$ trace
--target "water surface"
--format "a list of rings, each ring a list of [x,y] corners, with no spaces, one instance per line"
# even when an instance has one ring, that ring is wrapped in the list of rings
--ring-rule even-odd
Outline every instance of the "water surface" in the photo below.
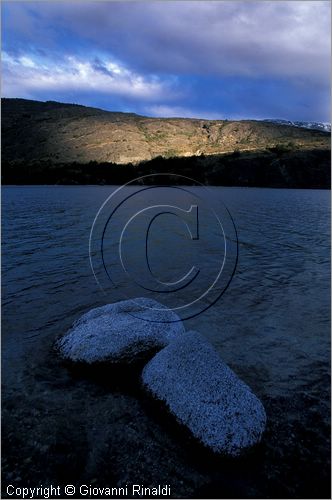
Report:
[[[115,394],[102,393],[105,403],[96,397],[94,385],[74,380],[55,359],[51,347],[56,336],[63,332],[85,311],[118,298],[117,292],[108,290],[107,298],[102,294],[90,270],[88,247],[89,233],[97,210],[114,188],[89,186],[83,187],[50,186],[20,187],[3,187],[3,342],[4,406],[13,417],[8,427],[8,444],[11,450],[21,443],[21,455],[11,451],[5,466],[9,479],[16,469],[20,478],[29,477],[32,483],[63,478],[65,465],[73,462],[72,452],[58,450],[59,443],[81,442],[83,458],[76,457],[69,469],[78,482],[84,475],[102,477],[100,461],[109,460],[109,449],[113,449],[112,462],[113,482],[133,481],[136,474],[148,485],[152,481],[173,481],[174,496],[223,494],[253,496],[265,495],[298,496],[323,495],[328,491],[329,379],[330,339],[329,192],[321,190],[293,190],[210,187],[211,199],[223,201],[231,212],[238,232],[239,260],[235,275],[227,291],[216,304],[204,313],[186,321],[185,328],[198,330],[210,340],[223,358],[253,389],[266,406],[269,424],[263,445],[252,462],[254,468],[248,476],[246,463],[228,469],[227,478],[234,474],[234,484],[225,478],[219,466],[204,467],[191,461],[173,436],[159,437],[165,431],[146,415],[138,398],[130,395],[130,402]],[[117,438],[126,451],[122,455],[114,451],[114,438],[101,429],[117,425],[111,415],[105,419],[92,414],[92,405],[113,409],[122,426]],[[171,258],[161,243],[154,246],[153,260],[156,264],[168,258],[172,264],[164,268],[177,270],[176,251]],[[109,446],[107,451],[99,449],[90,435],[91,420],[95,419],[96,432]],[[135,447],[138,439],[149,443],[147,433],[156,434],[141,458]],[[130,438],[128,412],[142,424]],[[21,464],[30,457],[41,464],[31,469]],[[159,474],[147,460],[151,454],[160,463]],[[57,429],[55,440],[46,437],[49,424]],[[169,450],[167,462],[161,458],[165,445]],[[50,466],[41,467],[46,454]],[[177,249],[180,263],[183,248],[179,245]],[[81,435],[76,435],[74,429],[79,426]],[[59,429],[66,428],[65,438]],[[80,405],[85,409],[80,416]]]

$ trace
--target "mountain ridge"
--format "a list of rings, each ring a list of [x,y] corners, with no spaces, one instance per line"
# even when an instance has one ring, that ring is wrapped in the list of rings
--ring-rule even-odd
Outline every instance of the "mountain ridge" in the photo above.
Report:
[[[284,125],[288,125],[296,127],[309,129],[314,130],[318,130],[329,133],[331,132],[331,123],[326,122],[322,122],[310,121],[312,122],[304,121],[293,121],[282,119],[264,119],[263,121],[276,124]]]
[[[2,103],[2,159],[8,162],[26,162],[47,161],[53,163],[65,163],[78,162],[84,164],[92,161],[122,164],[137,164],[160,156],[165,158],[228,154],[232,152],[260,151],[273,147],[279,147],[299,149],[330,149],[330,138],[327,132],[256,120],[212,120],[197,118],[152,118],[130,113],[108,111],[97,108],[54,101],[35,101],[17,98],[3,98]]]

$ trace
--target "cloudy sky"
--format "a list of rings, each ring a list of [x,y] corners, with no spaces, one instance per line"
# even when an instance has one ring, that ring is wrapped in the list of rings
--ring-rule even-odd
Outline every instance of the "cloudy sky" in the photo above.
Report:
[[[128,111],[151,116],[179,116],[215,118],[280,118],[298,120],[330,121],[330,1],[207,1],[92,2],[78,1],[24,2],[8,1],[3,3],[2,16],[2,96],[79,103],[111,110]]]

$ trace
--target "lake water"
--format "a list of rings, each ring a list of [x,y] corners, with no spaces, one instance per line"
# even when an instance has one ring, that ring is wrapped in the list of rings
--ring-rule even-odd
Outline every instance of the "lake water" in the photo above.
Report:
[[[140,482],[173,482],[173,496],[237,494],[256,497],[262,494],[288,496],[324,495],[328,493],[329,447],[330,272],[330,192],[321,190],[293,190],[210,187],[210,199],[218,204],[220,200],[227,206],[234,220],[238,235],[239,253],[236,272],[227,290],[215,305],[185,322],[186,329],[196,329],[208,338],[223,358],[263,401],[267,411],[269,423],[262,447],[250,462],[227,466],[227,478],[215,463],[208,470],[202,463],[193,463],[172,434],[161,437],[164,428],[145,414],[138,398],[133,395],[120,396],[118,391],[100,394],[90,381],[75,381],[54,357],[51,347],[56,336],[65,331],[84,311],[119,299],[119,289],[108,288],[106,295],[101,292],[91,271],[89,259],[89,233],[98,209],[115,187],[82,187],[50,186],[20,187],[8,186],[2,190],[3,286],[2,290],[4,407],[8,412],[8,458],[5,464],[5,477],[31,483],[65,478],[65,466],[77,481],[104,477],[106,462],[112,460],[112,482],[133,481],[132,475]],[[160,244],[153,246],[152,263],[165,280],[176,279],[188,253],[181,246],[181,234],[175,250],[168,249],[164,231],[169,221],[153,236]],[[101,427],[115,424],[111,417],[101,418],[101,396],[113,409],[122,431],[106,436]],[[214,237],[210,234],[204,262],[214,262]],[[131,425],[130,413],[141,425],[132,435],[128,431]],[[149,444],[145,451],[136,450],[139,439]],[[65,447],[81,446],[79,458]],[[106,451],[95,445],[97,439],[109,444]],[[160,463],[157,471],[149,462],[148,456]],[[162,456],[166,438],[168,450],[167,462]],[[123,446],[123,454],[113,450],[115,446]],[[96,430],[93,438],[90,434],[93,420]],[[91,408],[97,404],[99,415]],[[47,456],[48,466],[42,463]]]

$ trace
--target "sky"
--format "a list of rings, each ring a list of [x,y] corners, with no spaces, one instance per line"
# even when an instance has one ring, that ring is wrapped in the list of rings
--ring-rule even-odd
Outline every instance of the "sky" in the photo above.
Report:
[[[114,111],[132,112],[148,116],[168,117],[175,116],[215,119],[257,119],[274,118],[330,122],[330,41],[331,33],[329,1],[280,0],[270,1],[157,1],[133,2],[121,1],[105,2],[71,1],[8,2],[2,2],[2,96],[76,103]]]

